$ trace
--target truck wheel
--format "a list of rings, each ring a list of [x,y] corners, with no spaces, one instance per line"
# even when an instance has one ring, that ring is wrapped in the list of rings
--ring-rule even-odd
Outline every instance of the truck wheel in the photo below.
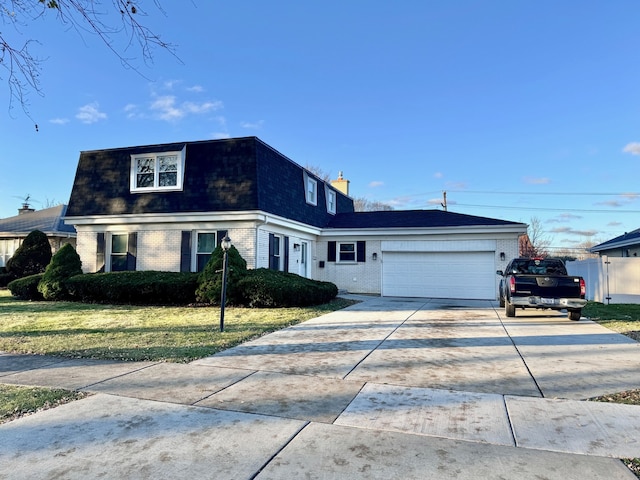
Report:
[[[577,321],[580,320],[581,316],[581,310],[572,310],[568,312],[568,318],[573,321]]]
[[[507,317],[515,317],[516,315],[515,310],[515,306],[512,304],[507,300],[505,300],[505,313]]]

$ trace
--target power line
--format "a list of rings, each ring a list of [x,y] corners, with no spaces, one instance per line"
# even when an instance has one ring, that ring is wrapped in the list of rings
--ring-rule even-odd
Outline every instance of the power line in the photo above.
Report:
[[[479,208],[488,208],[501,209],[518,210],[541,211],[570,212],[595,213],[609,213],[607,214],[616,213],[624,213],[639,214],[640,210],[635,210],[593,209],[582,209],[560,208],[536,207],[501,206],[489,205],[480,205],[457,203],[456,202],[452,203],[450,201],[449,205],[450,207],[461,206]]]
[[[640,197],[640,193],[636,192],[558,192],[524,192],[502,191],[488,191],[466,190],[449,190],[449,192],[460,193],[487,194],[514,195],[536,195],[549,196],[553,195],[562,196],[621,196]]]

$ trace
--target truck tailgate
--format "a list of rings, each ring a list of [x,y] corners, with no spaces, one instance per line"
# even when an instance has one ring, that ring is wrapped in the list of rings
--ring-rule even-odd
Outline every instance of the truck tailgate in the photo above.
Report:
[[[516,279],[516,295],[528,295],[544,297],[563,298],[580,298],[580,283],[579,278],[559,276],[537,276],[519,275]]]

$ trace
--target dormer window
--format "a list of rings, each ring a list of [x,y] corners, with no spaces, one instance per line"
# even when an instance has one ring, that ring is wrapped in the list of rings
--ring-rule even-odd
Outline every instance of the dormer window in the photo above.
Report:
[[[335,191],[330,188],[325,184],[325,192],[326,204],[327,212],[331,214],[336,214],[336,209],[337,195]]]
[[[313,178],[306,172],[304,172],[305,194],[307,203],[313,205],[317,205],[317,198],[318,194],[317,189],[317,181]]]
[[[159,191],[177,191],[182,190],[183,184],[183,180],[185,149],[181,151],[167,152],[135,155],[131,155],[131,192]]]

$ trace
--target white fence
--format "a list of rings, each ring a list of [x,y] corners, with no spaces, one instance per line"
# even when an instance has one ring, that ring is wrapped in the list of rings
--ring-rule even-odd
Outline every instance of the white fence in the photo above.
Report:
[[[586,299],[603,303],[640,303],[640,257],[608,257],[604,256],[580,261],[567,262],[566,266],[570,275],[581,276],[585,279],[586,287]]]

